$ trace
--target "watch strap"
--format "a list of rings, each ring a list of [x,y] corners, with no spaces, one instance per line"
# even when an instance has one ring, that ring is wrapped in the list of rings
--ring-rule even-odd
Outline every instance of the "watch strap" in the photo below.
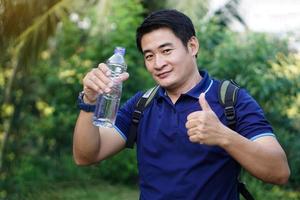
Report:
[[[80,92],[78,96],[77,105],[78,109],[82,110],[86,112],[94,112],[96,107],[96,105],[93,105],[85,103],[83,99],[84,95],[84,91],[83,91],[81,92]]]

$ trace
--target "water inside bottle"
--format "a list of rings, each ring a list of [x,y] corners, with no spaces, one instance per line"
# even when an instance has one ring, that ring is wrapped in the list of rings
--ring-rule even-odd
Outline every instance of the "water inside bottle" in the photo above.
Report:
[[[110,64],[109,67],[111,71],[111,77],[116,77],[120,75],[122,72],[123,74],[124,69],[122,68],[124,68],[121,64],[117,64],[113,63],[115,64]]]
[[[111,72],[110,79],[112,80],[113,84],[109,93],[105,93],[99,96],[97,100],[96,109],[94,114],[93,123],[96,126],[113,127],[116,118],[116,114],[118,109],[122,91],[122,82],[118,79],[119,75],[126,71],[127,66],[126,65],[124,58],[125,50],[124,48],[116,48],[114,52],[114,55],[109,58],[106,63]]]
[[[115,122],[117,110],[119,105],[119,98],[111,97],[113,96],[102,95],[102,97],[100,96],[98,97],[96,109],[94,115],[94,116],[93,124],[96,126],[113,127],[114,122]]]

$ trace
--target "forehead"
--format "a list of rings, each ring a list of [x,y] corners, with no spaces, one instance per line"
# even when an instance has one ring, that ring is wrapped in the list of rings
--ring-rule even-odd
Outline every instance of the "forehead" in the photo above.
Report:
[[[143,52],[145,51],[158,49],[159,48],[164,44],[169,44],[174,46],[182,44],[180,39],[175,35],[171,29],[167,28],[159,28],[143,35],[142,39],[141,40],[141,45]]]

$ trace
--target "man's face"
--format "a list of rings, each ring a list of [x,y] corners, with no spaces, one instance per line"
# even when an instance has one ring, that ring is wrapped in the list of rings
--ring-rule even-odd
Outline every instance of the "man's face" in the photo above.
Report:
[[[179,38],[168,28],[160,28],[144,35],[141,40],[141,45],[144,56],[145,64],[147,69],[151,74],[155,81],[161,86],[168,90],[174,90],[178,89],[182,87],[188,83],[191,76],[197,69],[195,62],[195,56],[198,50],[198,46],[196,48],[194,43],[196,39],[197,45],[198,44],[197,39],[193,37],[188,43],[188,47],[185,47]]]

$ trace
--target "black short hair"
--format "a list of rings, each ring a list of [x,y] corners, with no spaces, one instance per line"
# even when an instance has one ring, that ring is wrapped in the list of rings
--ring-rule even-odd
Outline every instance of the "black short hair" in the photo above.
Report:
[[[136,33],[136,44],[139,51],[142,52],[141,41],[143,35],[148,33],[154,30],[165,27],[171,29],[174,34],[180,39],[183,44],[183,45],[187,47],[187,44],[189,40],[192,36],[195,36],[195,31],[194,26],[190,18],[184,14],[176,10],[164,9],[165,10],[160,10],[152,13],[147,17],[145,19],[139,27],[137,28]]]

